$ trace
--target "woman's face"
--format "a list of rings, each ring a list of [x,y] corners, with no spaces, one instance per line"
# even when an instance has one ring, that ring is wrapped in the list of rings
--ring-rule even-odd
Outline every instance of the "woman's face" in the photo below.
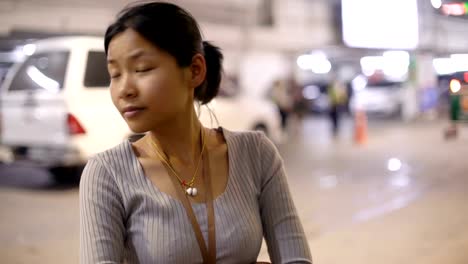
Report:
[[[193,108],[193,84],[190,67],[184,68],[179,67],[175,58],[168,53],[158,48],[144,38],[138,33],[130,28],[112,38],[108,48],[108,70],[111,77],[110,89],[112,100],[132,131],[139,133],[147,132],[189,110],[189,106]]]

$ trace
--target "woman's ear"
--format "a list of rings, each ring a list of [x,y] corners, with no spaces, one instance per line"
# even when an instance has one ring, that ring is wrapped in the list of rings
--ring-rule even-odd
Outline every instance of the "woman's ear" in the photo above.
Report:
[[[204,81],[206,77],[207,69],[206,65],[206,61],[203,55],[199,53],[195,55],[194,55],[192,59],[192,62],[190,68],[191,74],[191,78],[190,83],[191,81],[191,87],[194,89],[200,86]]]

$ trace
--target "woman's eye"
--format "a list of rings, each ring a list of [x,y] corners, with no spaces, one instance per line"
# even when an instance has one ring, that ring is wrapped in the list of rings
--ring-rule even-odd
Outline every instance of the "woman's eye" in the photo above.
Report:
[[[116,78],[120,77],[121,74],[119,73],[115,74],[110,74],[110,78],[112,79],[116,79]]]
[[[152,70],[154,68],[143,68],[139,69],[136,69],[137,74],[138,73],[142,73],[147,72]]]

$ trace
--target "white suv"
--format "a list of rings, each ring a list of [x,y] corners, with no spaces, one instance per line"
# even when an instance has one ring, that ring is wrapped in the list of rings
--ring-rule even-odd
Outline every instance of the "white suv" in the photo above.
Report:
[[[42,40],[29,44],[27,49],[30,55],[24,62],[16,64],[8,73],[0,91],[1,109],[2,114],[0,140],[1,144],[11,149],[16,159],[26,159],[55,169],[57,180],[68,180],[60,177],[74,177],[71,172],[63,174],[63,170],[72,169],[75,175],[86,162],[90,156],[116,145],[132,134],[112,103],[108,88],[109,78],[106,67],[106,56],[103,49],[103,39],[99,37],[62,37]],[[213,108],[220,125],[233,130],[264,129],[276,142],[279,138],[279,123],[275,108],[271,103],[264,100],[255,100],[244,96],[237,95],[221,97],[214,102]],[[205,110],[201,117],[202,123],[209,126],[214,124]]]

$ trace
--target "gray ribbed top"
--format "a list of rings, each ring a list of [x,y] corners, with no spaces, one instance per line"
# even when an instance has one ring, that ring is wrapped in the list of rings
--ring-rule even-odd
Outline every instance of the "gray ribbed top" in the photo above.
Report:
[[[101,153],[90,159],[83,173],[80,184],[80,263],[169,263],[202,263],[202,257],[189,219],[181,202],[162,192],[146,177],[129,141],[125,141],[116,147]],[[272,263],[312,263],[308,244],[290,194],[281,157],[274,146],[261,132],[232,132],[222,129],[228,148],[229,176],[226,191],[214,200],[217,249],[217,263],[249,263],[256,262],[264,235],[267,244]],[[192,204],[206,242],[207,240],[207,219],[206,204]]]

